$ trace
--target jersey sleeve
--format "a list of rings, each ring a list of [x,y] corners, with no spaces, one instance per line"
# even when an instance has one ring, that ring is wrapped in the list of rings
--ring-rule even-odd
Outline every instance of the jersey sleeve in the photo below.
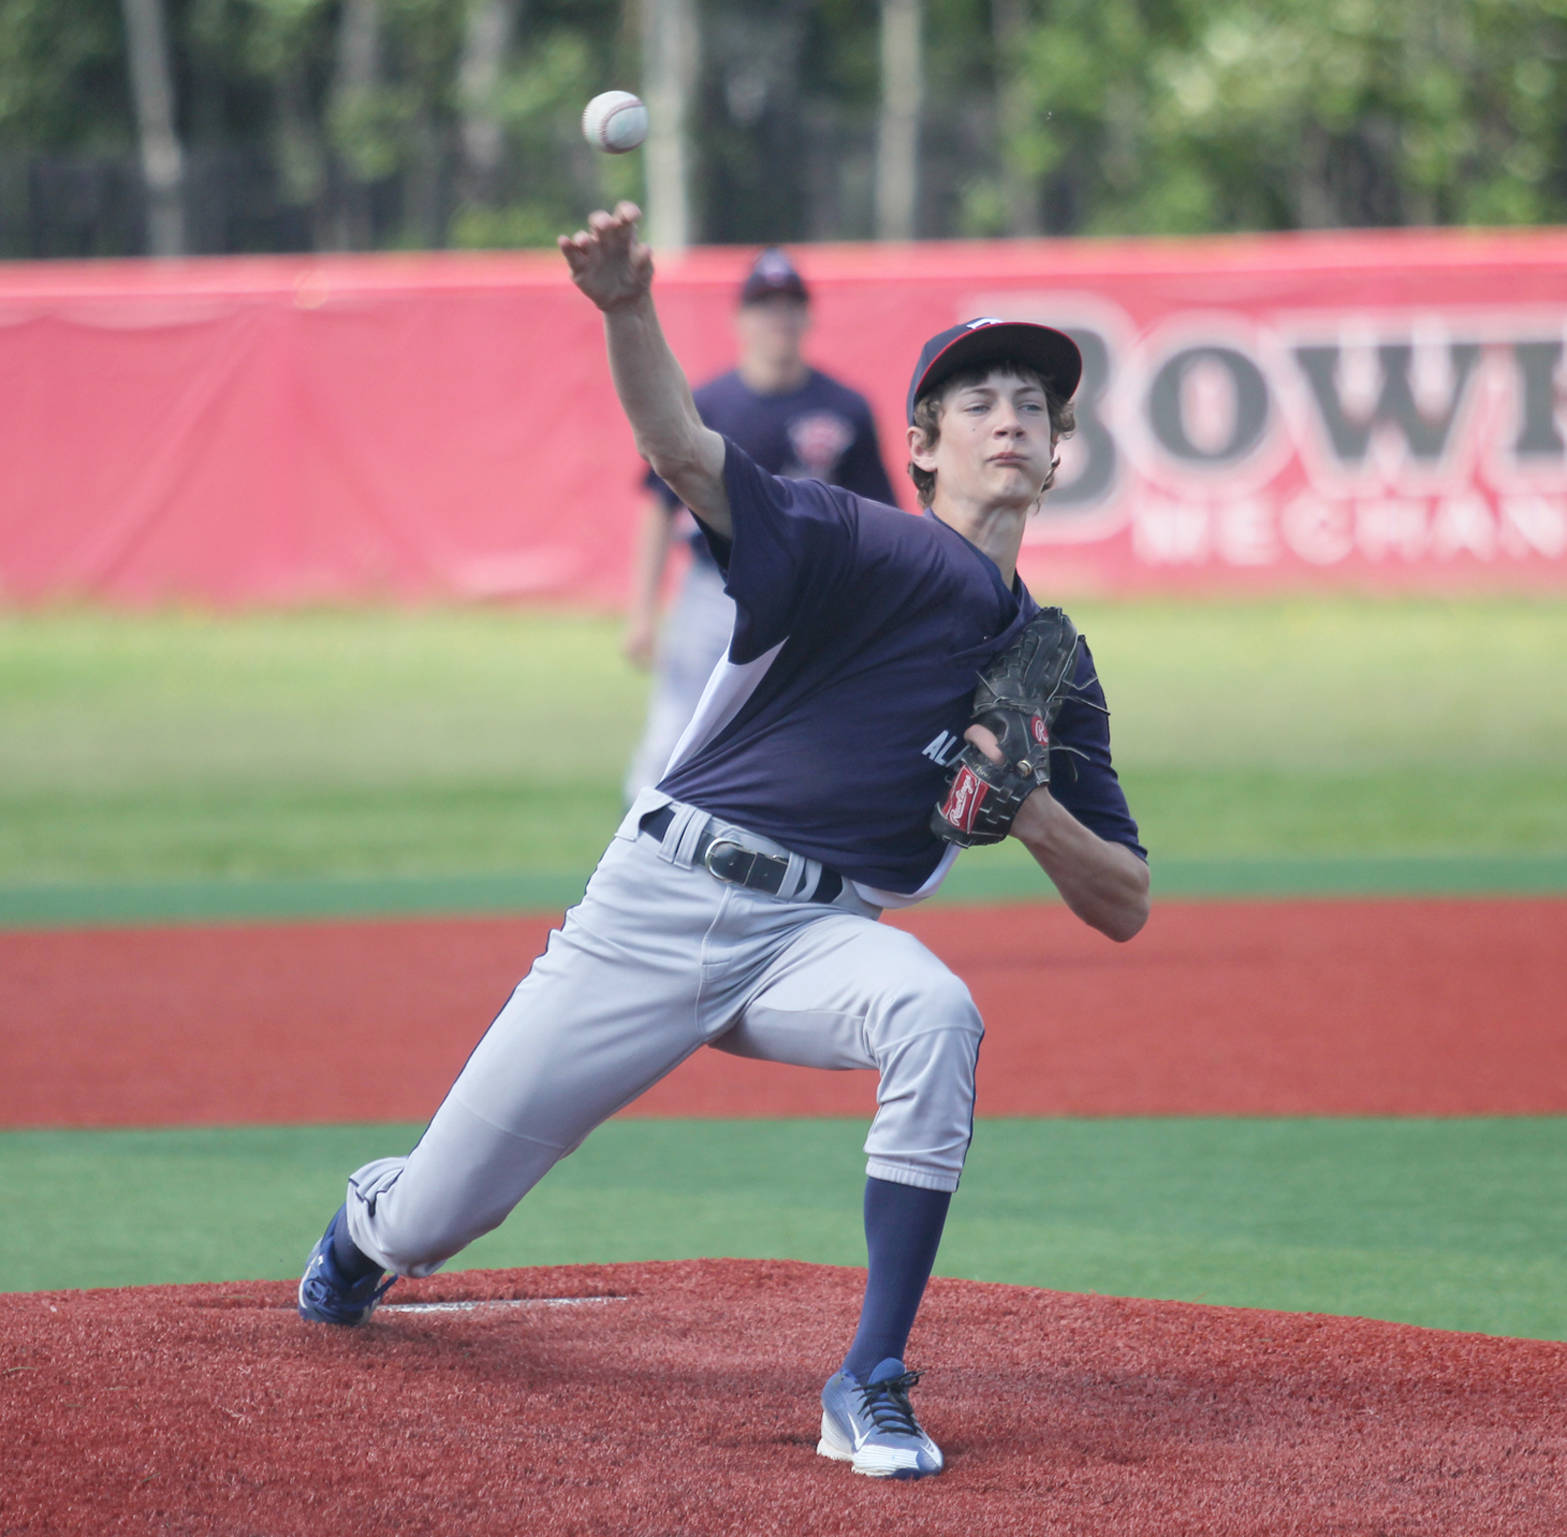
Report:
[[[741,664],[763,654],[786,638],[798,620],[821,608],[845,579],[855,545],[855,498],[849,493],[812,480],[790,480],[765,473],[734,441],[727,439],[724,478],[733,524],[733,535],[726,539],[698,522],[738,610],[730,659]]]
[[[1050,793],[1085,826],[1105,840],[1125,845],[1145,861],[1148,857],[1112,761],[1108,708],[1086,640],[1080,646],[1073,691],[1063,705],[1053,727]]]

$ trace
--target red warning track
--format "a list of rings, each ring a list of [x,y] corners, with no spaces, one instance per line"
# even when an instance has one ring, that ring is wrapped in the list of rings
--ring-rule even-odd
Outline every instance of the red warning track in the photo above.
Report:
[[[1054,906],[928,909],[900,918],[968,980],[989,1026],[981,1059],[982,1114],[1550,1114],[1566,1112],[1567,900],[1161,903],[1143,936],[1125,947],[1101,939]],[[547,921],[525,918],[0,933],[0,1127],[328,1122],[427,1118],[471,1047],[544,943]],[[709,1050],[692,1059],[633,1108],[647,1115],[863,1115],[874,1103],[869,1074],[830,1074],[737,1060]]]
[[[279,1537],[368,1532],[554,1537],[903,1534],[913,1537],[1277,1537],[1286,1534],[1560,1537],[1567,1524],[1567,1345],[1440,1333],[1385,1323],[1090,1297],[939,1279],[932,1283],[910,1353],[927,1372],[916,1405],[949,1459],[942,1478],[890,1486],[815,1456],[818,1391],[853,1325],[864,1272],[773,1262],[699,1261],[674,1264],[472,1273],[401,1284],[388,1301],[495,1300],[536,1304],[428,1312],[384,1311],[363,1331],[306,1326],[293,1314],[291,1284],[265,1283],[0,1297],[0,1440],[6,1447],[0,1526],[5,1533],[166,1532]],[[541,1298],[621,1298],[544,1307]]]

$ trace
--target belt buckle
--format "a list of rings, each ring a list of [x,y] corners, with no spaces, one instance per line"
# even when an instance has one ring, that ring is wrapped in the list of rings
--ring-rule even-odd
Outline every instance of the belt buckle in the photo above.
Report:
[[[734,838],[721,836],[712,840],[703,854],[703,865],[709,875],[723,883],[744,885],[744,876],[738,877],[722,873],[714,868],[713,862],[715,853],[722,848],[732,848],[743,854],[750,853],[740,841]],[[751,860],[754,864],[754,853]]]

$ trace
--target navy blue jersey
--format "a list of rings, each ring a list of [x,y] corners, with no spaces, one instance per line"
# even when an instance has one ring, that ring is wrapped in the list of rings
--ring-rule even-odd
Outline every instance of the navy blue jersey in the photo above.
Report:
[[[800,388],[781,394],[761,394],[751,389],[733,369],[696,388],[693,398],[704,424],[739,444],[763,470],[791,478],[812,478],[844,487],[870,500],[896,506],[896,499],[882,459],[872,411],[864,396],[813,368]],[[647,487],[661,495],[672,513],[681,506],[672,491],[650,469],[646,476]],[[712,559],[705,541],[693,534],[693,555],[702,560]]]
[[[917,518],[814,480],[791,480],[767,474],[730,441],[723,471],[735,528],[731,541],[705,532],[738,610],[732,641],[659,788],[833,867],[868,891],[906,898],[925,893],[957,852],[929,831],[928,821],[970,718],[977,673],[1038,608],[1019,582],[1008,588],[993,561],[932,513]],[[1078,662],[1084,697],[1064,706],[1053,732],[1052,793],[1093,832],[1144,853],[1111,762],[1109,732],[1086,644]]]

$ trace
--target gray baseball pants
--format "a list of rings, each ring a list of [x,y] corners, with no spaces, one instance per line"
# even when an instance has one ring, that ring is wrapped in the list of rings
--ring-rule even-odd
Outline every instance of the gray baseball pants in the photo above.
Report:
[[[777,1062],[832,1069],[873,1068],[879,1073],[878,1106],[865,1145],[869,1175],[934,1190],[955,1190],[970,1140],[981,1020],[965,985],[914,937],[876,922],[879,912],[848,890],[831,906],[792,897],[814,889],[820,866],[794,855],[780,897],[721,882],[690,858],[707,814],[681,805],[662,841],[638,828],[643,817],[670,799],[646,790],[628,812],[585,891],[479,1043],[411,1155],[368,1163],[348,1181],[349,1233],[362,1252],[398,1274],[424,1276],[504,1219],[543,1175],[599,1125],[704,1046]],[[782,854],[776,843],[736,831],[747,846]]]

